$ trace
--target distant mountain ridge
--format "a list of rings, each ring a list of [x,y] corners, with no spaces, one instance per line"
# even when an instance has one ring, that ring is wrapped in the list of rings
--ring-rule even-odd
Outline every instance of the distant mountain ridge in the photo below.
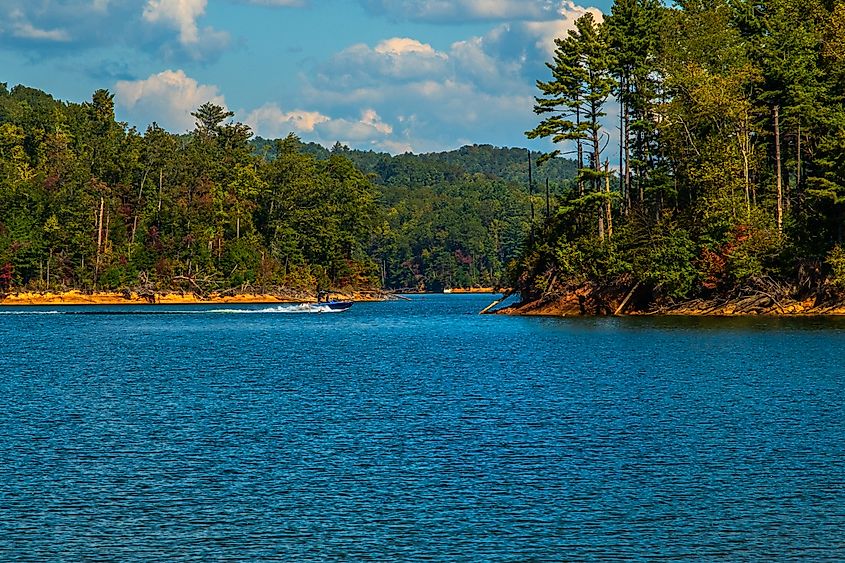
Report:
[[[412,186],[429,185],[433,182],[455,181],[463,175],[483,174],[492,178],[527,185],[528,181],[528,152],[526,148],[498,147],[487,144],[467,145],[455,150],[429,153],[392,155],[388,153],[351,149],[338,143],[330,150],[318,143],[302,143],[301,151],[322,160],[328,158],[332,151],[340,151],[362,171],[376,175],[378,183],[382,185],[401,185]],[[572,159],[554,158],[537,167],[537,161],[543,153],[531,150],[531,159],[536,187],[544,184],[547,178],[552,183],[560,185],[574,178],[577,171],[577,163]],[[271,159],[275,156],[275,141],[257,137],[251,141],[257,152]],[[425,174],[419,173],[424,168]]]

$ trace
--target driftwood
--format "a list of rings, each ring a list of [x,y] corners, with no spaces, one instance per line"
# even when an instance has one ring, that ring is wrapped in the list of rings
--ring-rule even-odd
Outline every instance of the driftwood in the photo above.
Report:
[[[485,314],[489,312],[496,306],[504,301],[515,293],[511,290],[502,296],[501,298],[494,301],[489,305],[482,310],[479,314]]]
[[[206,292],[199,285],[194,278],[182,275],[172,277],[172,281],[186,281],[195,288],[197,292],[203,294]]]
[[[624,311],[625,308],[633,295],[640,286],[642,282],[637,282],[631,289],[621,303],[614,312],[614,316],[619,314]]]

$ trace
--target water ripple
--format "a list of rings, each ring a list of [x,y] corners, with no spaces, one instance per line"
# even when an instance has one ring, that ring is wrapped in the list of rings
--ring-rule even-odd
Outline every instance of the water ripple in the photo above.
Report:
[[[476,316],[486,299],[472,296],[424,297],[410,302],[359,304],[343,315],[229,315],[201,308],[182,314],[41,315],[8,315],[0,328],[0,560],[424,560],[428,561],[713,560],[845,560],[845,397],[841,351],[845,335],[838,320],[528,319]]]

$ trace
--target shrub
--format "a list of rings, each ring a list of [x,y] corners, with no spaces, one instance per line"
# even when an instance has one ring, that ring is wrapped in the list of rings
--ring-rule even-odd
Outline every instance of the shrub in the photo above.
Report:
[[[845,290],[845,250],[837,243],[826,256],[826,262],[831,269],[831,272],[828,280],[837,290]]]
[[[683,298],[689,295],[696,286],[698,278],[698,272],[693,263],[696,257],[696,248],[687,231],[671,223],[664,223],[662,232],[653,235],[649,244],[637,262],[637,274],[640,279],[651,284],[656,291],[675,298]]]

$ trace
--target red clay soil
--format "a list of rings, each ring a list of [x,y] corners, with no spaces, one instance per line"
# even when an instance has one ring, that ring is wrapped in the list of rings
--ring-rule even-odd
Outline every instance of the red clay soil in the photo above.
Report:
[[[637,315],[731,316],[752,316],[756,315],[793,316],[845,315],[845,303],[840,299],[820,301],[814,298],[800,300],[753,291],[731,298],[720,297],[673,302],[656,303],[637,295],[636,289],[626,288],[599,288],[591,284],[583,284],[575,287],[570,287],[555,294],[520,303],[498,310],[499,314],[567,317],[572,316]]]

